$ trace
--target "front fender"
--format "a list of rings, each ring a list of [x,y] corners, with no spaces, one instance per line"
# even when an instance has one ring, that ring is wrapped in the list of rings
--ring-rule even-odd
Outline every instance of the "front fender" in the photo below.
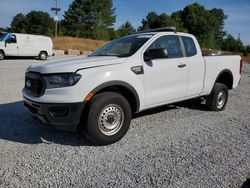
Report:
[[[81,70],[80,70],[76,73],[78,73],[82,75],[81,83],[77,84],[83,87],[82,88],[81,90],[83,99],[85,99],[87,95],[91,92],[94,94],[103,89],[110,86],[114,85],[123,86],[131,90],[136,97],[140,106],[140,107],[144,105],[144,101],[143,80],[143,75],[135,75],[127,66],[123,68],[115,68],[115,66],[109,66],[107,67],[101,67],[93,69]]]

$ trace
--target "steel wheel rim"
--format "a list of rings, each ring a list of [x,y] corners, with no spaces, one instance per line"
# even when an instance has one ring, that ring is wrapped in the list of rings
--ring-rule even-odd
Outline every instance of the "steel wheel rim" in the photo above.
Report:
[[[217,108],[219,109],[223,107],[225,103],[226,99],[226,95],[225,91],[220,91],[222,92],[219,92],[217,99]]]
[[[104,135],[108,136],[112,136],[116,134],[121,128],[123,124],[124,120],[124,113],[122,109],[119,105],[113,104],[111,104],[105,107],[104,107],[99,116],[98,121],[98,125],[100,130]]]
[[[46,54],[44,53],[41,54],[41,59],[44,60],[46,59]]]

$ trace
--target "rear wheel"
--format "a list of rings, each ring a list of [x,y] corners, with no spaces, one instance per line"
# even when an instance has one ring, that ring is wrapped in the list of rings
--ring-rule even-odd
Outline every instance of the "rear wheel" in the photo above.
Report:
[[[220,111],[224,110],[225,107],[227,103],[228,99],[228,88],[225,84],[217,83],[216,83],[211,93],[206,99],[206,103],[209,109],[213,111]]]
[[[3,60],[5,56],[3,51],[1,49],[0,51],[0,60]]]
[[[122,95],[112,92],[106,92],[97,95],[93,98],[90,104],[89,109],[86,126],[85,130],[88,138],[93,142],[99,145],[104,145],[111,144],[121,139],[125,135],[129,128],[131,120],[131,110],[130,106],[128,102]]]
[[[45,51],[41,52],[40,52],[39,56],[39,60],[46,60],[48,56],[47,53],[48,52],[43,52]]]

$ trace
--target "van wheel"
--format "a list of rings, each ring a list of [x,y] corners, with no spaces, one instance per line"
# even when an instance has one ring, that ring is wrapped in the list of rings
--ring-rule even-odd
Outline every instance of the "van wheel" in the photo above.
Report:
[[[132,115],[130,106],[128,102],[122,95],[112,92],[106,92],[95,95],[90,103],[86,126],[85,130],[88,138],[93,142],[98,145],[105,145],[114,143],[121,139],[127,132],[129,128],[131,120]]]
[[[39,56],[39,60],[46,60],[48,56],[46,52],[40,52]]]
[[[5,56],[3,51],[1,49],[0,51],[0,60],[3,60]]]
[[[224,110],[228,100],[228,88],[225,84],[217,83],[216,83],[211,93],[206,99],[206,103],[209,109],[213,111],[220,111]]]

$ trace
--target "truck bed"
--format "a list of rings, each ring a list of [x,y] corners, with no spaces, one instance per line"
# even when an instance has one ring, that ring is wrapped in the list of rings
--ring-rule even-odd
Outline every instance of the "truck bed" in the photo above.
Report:
[[[227,70],[232,73],[233,77],[233,88],[235,88],[238,84],[240,80],[240,65],[241,57],[237,55],[232,55],[228,56],[224,55],[218,55],[214,56],[203,56],[205,63],[205,70],[204,83],[203,94],[209,94],[211,91],[214,83],[221,72],[221,70]]]

